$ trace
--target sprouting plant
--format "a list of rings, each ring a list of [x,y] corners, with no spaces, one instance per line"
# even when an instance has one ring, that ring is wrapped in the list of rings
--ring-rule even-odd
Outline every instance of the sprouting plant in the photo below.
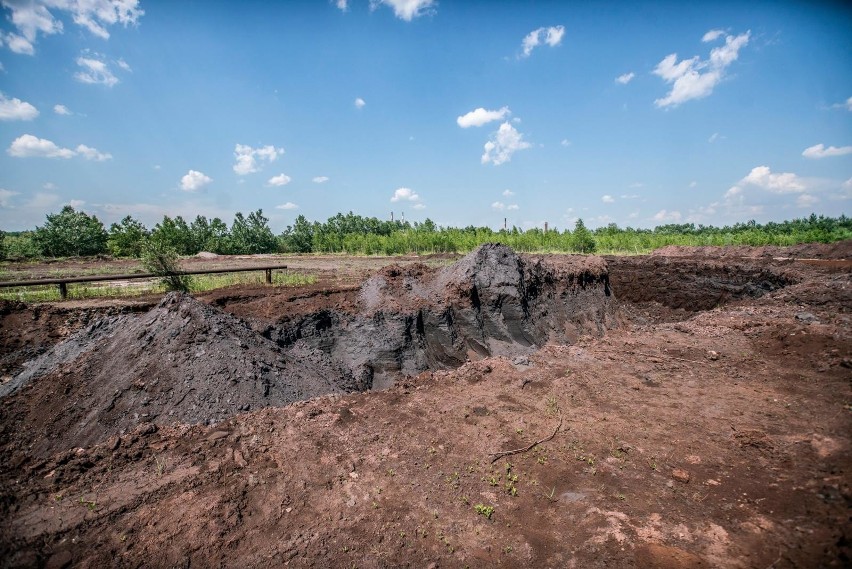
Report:
[[[490,520],[494,512],[494,506],[488,506],[481,504],[477,504],[473,507],[476,513],[485,517]]]
[[[553,396],[547,397],[545,402],[547,414],[554,416],[559,413],[559,407],[557,399]]]
[[[162,476],[164,472],[166,464],[165,459],[160,459],[159,457],[155,457],[156,468],[156,472],[158,476]]]
[[[558,500],[554,498],[555,494],[555,487],[553,487],[550,493],[545,495],[545,496],[548,500],[552,502],[556,502]]]
[[[96,501],[88,501],[81,497],[80,500],[81,504],[86,506],[90,511],[94,511],[96,509],[97,505]]]

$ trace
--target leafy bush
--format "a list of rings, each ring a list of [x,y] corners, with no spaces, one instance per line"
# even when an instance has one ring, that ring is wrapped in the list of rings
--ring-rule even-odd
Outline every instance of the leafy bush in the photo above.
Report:
[[[191,284],[191,276],[178,274],[180,270],[178,263],[178,255],[174,248],[163,241],[151,239],[146,242],[142,250],[142,264],[146,270],[161,277],[161,282],[167,290],[188,292]]]
[[[127,215],[119,224],[113,223],[110,228],[107,244],[110,252],[113,256],[120,257],[141,257],[143,246],[148,237],[149,233],[143,224]]]

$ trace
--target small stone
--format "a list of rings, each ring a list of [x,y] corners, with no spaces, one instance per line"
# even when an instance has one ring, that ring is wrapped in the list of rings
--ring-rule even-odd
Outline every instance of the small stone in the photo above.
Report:
[[[672,473],[672,478],[684,484],[688,483],[690,479],[690,475],[688,471],[681,469],[674,469]]]
[[[810,323],[818,322],[818,318],[812,313],[808,312],[801,312],[796,314],[795,319],[805,323],[811,324]]]
[[[240,450],[234,450],[234,460],[238,467],[243,468],[247,466],[247,462]]]
[[[709,350],[707,353],[707,357],[712,361],[717,361],[719,358],[719,353],[713,350]]]

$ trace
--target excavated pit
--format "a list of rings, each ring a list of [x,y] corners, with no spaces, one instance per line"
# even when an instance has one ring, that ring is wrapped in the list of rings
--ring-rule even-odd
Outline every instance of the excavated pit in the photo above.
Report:
[[[503,245],[484,245],[448,268],[431,269],[422,265],[387,267],[366,281],[348,307],[323,309],[298,316],[288,315],[286,306],[272,323],[249,322],[186,295],[171,293],[145,315],[126,314],[101,318],[31,361],[12,380],[0,385],[2,443],[23,445],[32,456],[44,456],[71,448],[90,446],[115,435],[168,423],[213,424],[240,412],[295,402],[323,395],[385,388],[400,378],[429,370],[455,368],[467,361],[495,355],[514,357],[526,355],[547,343],[572,344],[583,334],[600,335],[617,323],[606,262],[598,257],[522,258]],[[29,427],[42,424],[40,433]]]

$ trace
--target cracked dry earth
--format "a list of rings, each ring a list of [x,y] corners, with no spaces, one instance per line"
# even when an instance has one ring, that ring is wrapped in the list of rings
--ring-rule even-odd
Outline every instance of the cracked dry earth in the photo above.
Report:
[[[852,263],[836,258],[820,261],[720,256],[713,252],[669,250],[667,255],[606,259],[615,307],[604,335],[585,333],[548,342],[535,352],[494,356],[469,350],[466,363],[401,376],[389,389],[359,393],[335,393],[283,406],[240,412],[211,425],[145,421],[91,444],[45,454],[29,451],[9,428],[20,419],[10,401],[22,406],[27,389],[0,401],[2,428],[0,567],[570,567],[733,568],[848,567],[850,563],[850,459],[852,352]],[[263,330],[299,315],[355,303],[349,292],[300,299],[293,291],[271,293],[259,286],[200,298]],[[39,422],[26,423],[37,440]],[[526,449],[498,458],[495,453]]]

